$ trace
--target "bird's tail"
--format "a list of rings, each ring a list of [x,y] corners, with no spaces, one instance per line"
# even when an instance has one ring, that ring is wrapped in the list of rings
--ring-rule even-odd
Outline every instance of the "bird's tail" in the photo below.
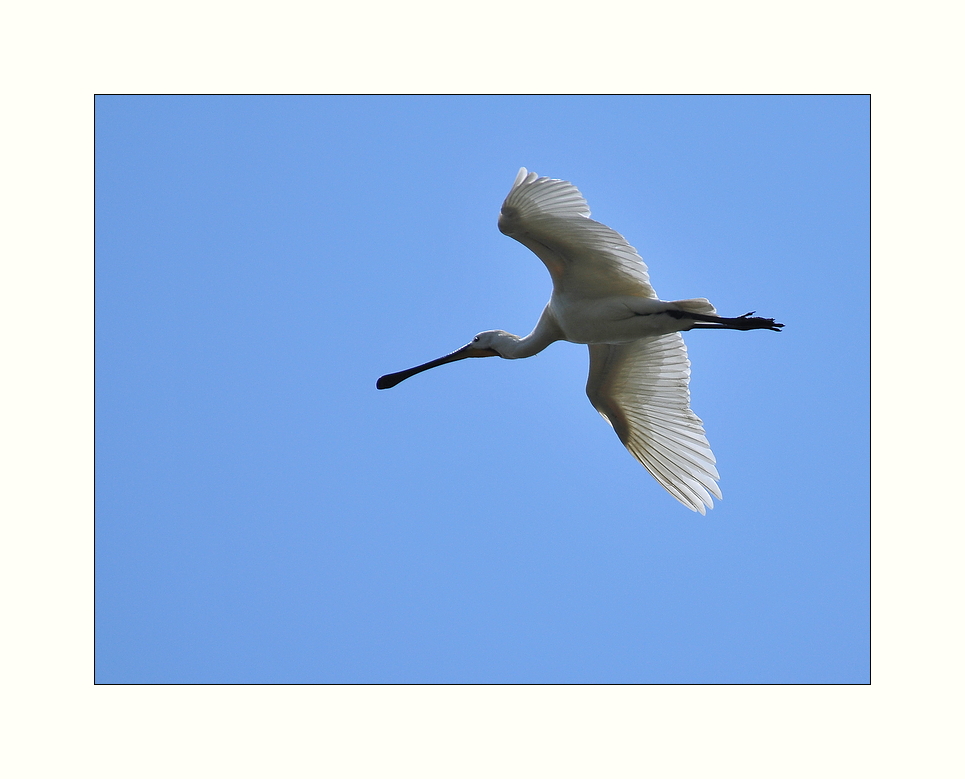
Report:
[[[692,313],[716,315],[716,310],[709,300],[702,298],[695,299],[690,299],[673,301],[673,304],[681,310]]]

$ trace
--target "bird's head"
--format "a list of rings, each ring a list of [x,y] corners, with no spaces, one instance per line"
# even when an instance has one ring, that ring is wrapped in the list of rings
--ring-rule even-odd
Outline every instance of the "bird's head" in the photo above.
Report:
[[[518,340],[515,336],[503,330],[489,330],[477,334],[465,348],[470,348],[495,352],[495,355],[469,355],[472,356],[494,356],[507,357],[507,349],[510,344]]]

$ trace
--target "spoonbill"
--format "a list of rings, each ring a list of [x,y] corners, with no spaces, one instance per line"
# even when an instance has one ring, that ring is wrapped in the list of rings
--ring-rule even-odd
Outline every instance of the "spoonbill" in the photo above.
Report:
[[[468,344],[441,358],[377,379],[377,389],[387,389],[422,371],[467,358],[498,356],[507,359],[527,358],[560,340],[589,345],[589,375],[585,390],[592,405],[610,425],[628,450],[676,500],[702,514],[714,505],[711,495],[721,499],[718,470],[701,421],[690,409],[690,364],[681,332],[696,329],[763,330],[780,331],[785,325],[749,313],[733,318],[720,317],[706,298],[660,301],[651,285],[647,267],[635,249],[617,232],[591,218],[587,202],[572,182],[540,176],[521,167],[500,211],[497,228],[533,251],[547,267],[553,283],[552,294],[532,332],[523,338],[499,329],[481,332]]]

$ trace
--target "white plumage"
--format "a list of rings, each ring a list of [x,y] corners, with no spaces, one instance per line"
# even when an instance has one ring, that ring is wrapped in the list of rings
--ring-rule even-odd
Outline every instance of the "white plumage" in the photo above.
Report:
[[[680,331],[695,329],[780,330],[784,325],[748,314],[733,318],[718,317],[713,306],[704,298],[673,301],[659,301],[651,285],[647,267],[635,249],[617,232],[593,219],[582,193],[570,182],[538,176],[521,168],[499,214],[498,229],[531,249],[545,264],[553,281],[553,293],[532,333],[522,338],[499,330],[481,332],[469,344],[442,358],[379,379],[377,386],[382,390],[428,368],[470,357],[500,356],[511,360],[534,355],[559,339],[588,345],[590,356],[587,396],[634,457],[682,504],[703,514],[721,495],[715,461],[700,420],[689,406],[690,363]]]

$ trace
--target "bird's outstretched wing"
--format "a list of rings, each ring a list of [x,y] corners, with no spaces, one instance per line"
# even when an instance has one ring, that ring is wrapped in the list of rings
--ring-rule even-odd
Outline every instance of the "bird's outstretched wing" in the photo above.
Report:
[[[646,265],[633,247],[616,231],[590,218],[589,207],[579,190],[570,182],[542,177],[521,167],[511,190],[503,204],[498,223],[500,231],[521,242],[539,256],[549,270],[556,289],[563,293],[570,287],[585,296],[625,294],[653,298],[657,297],[650,283]]]
[[[705,507],[713,508],[712,495],[721,499],[714,456],[707,441],[701,420],[691,411],[689,389],[690,363],[680,332],[643,339],[625,344],[589,344],[590,366],[586,391],[591,403],[611,425],[624,445],[673,496],[690,509],[705,514]]]

